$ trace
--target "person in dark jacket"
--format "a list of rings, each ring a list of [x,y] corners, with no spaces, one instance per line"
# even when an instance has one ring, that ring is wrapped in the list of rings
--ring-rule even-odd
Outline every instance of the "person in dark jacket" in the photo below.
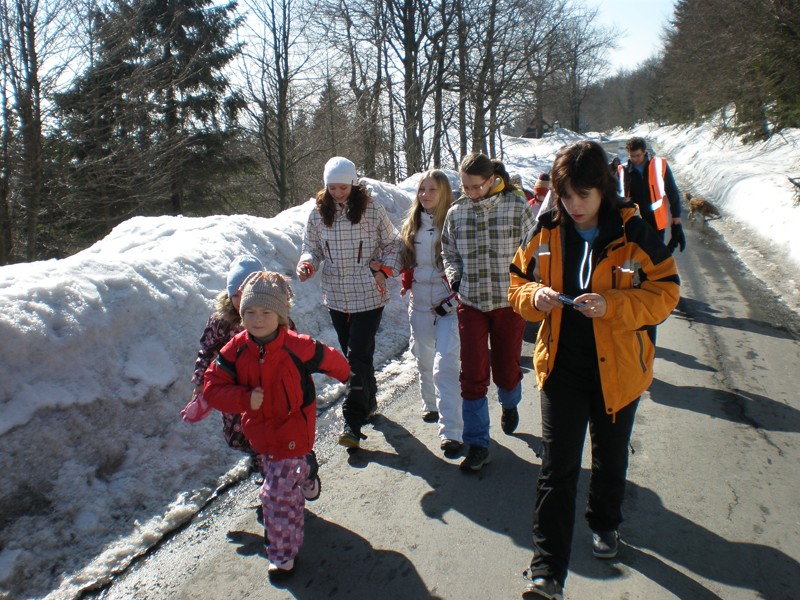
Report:
[[[671,253],[679,246],[682,252],[685,248],[685,237],[682,230],[680,194],[671,169],[664,158],[649,155],[645,139],[640,137],[632,137],[626,144],[629,160],[626,165],[618,167],[618,177],[620,181],[621,196],[628,198],[638,206],[642,218],[657,231],[660,238],[664,242],[667,225],[672,231],[668,247]]]
[[[652,382],[655,348],[646,330],[666,319],[679,301],[679,281],[675,261],[653,228],[636,215],[635,207],[618,199],[616,182],[609,169],[605,152],[597,142],[581,141],[562,148],[556,157],[551,176],[551,190],[556,199],[555,209],[539,215],[538,223],[515,255],[512,265],[508,298],[514,310],[528,321],[543,321],[537,337],[533,360],[541,396],[542,434],[542,462],[537,488],[533,534],[534,553],[523,598],[561,598],[568,570],[575,516],[576,494],[587,424],[591,435],[592,461],[586,517],[592,531],[592,553],[597,558],[613,558],[617,553],[628,460],[628,447],[639,398]]]

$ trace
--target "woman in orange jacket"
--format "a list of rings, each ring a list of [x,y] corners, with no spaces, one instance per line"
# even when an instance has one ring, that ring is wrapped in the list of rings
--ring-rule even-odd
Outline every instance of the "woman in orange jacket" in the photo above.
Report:
[[[554,209],[539,216],[538,223],[518,251],[511,266],[509,300],[514,310],[530,322],[542,321],[534,352],[534,363],[541,392],[542,434],[542,465],[538,482],[533,533],[534,553],[523,598],[561,598],[568,569],[576,503],[576,491],[587,424],[591,430],[592,466],[586,517],[593,532],[592,553],[597,558],[613,558],[617,554],[630,439],[639,398],[652,382],[655,347],[648,332],[669,316],[679,299],[679,278],[674,260],[653,229],[637,216],[635,208],[617,196],[617,183],[609,170],[605,150],[596,142],[582,141],[563,147],[557,154],[551,175],[551,189],[557,200]]]

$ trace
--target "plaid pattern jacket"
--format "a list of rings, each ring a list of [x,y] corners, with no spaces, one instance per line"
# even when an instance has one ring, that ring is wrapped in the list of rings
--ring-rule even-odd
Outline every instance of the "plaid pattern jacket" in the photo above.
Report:
[[[369,267],[370,260],[376,259],[391,270],[393,276],[399,274],[401,241],[398,233],[382,205],[370,201],[358,224],[352,224],[345,215],[343,205],[337,213],[332,227],[327,227],[322,221],[319,211],[315,209],[310,213],[305,232],[300,262],[310,262],[316,274],[322,264],[320,285],[323,293],[323,302],[328,309],[351,313],[368,311],[384,306],[389,300],[388,287],[379,287]]]
[[[510,279],[509,268],[523,239],[535,224],[535,217],[524,196],[515,192],[503,191],[497,194],[474,201],[463,195],[450,207],[445,220],[442,236],[442,254],[446,276],[452,287],[457,287],[461,302],[484,312],[509,307],[508,294]]]

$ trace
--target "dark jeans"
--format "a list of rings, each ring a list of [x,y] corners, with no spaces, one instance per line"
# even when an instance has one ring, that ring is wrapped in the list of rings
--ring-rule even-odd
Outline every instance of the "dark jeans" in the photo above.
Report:
[[[376,405],[377,386],[375,378],[373,362],[376,335],[382,318],[383,307],[368,311],[352,313],[341,312],[329,309],[332,322],[337,334],[340,346],[350,365],[351,371],[349,392],[343,404],[343,416],[346,423],[359,432],[365,422],[370,408]]]
[[[586,514],[590,528],[595,531],[616,530],[622,521],[621,508],[624,496],[628,458],[628,448],[638,402],[638,398],[613,416],[606,413],[598,372],[586,372],[586,376],[579,378],[559,371],[557,365],[541,392],[542,434],[542,465],[538,482],[533,531],[534,556],[531,564],[533,577],[552,576],[563,584],[567,576],[575,517],[576,495],[587,423],[591,437],[592,459],[588,504]]]

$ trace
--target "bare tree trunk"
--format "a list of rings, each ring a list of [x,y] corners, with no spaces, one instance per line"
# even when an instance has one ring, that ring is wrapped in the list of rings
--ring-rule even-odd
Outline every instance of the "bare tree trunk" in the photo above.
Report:
[[[2,102],[2,130],[0,134],[0,265],[5,265],[10,263],[13,247],[12,227],[10,206],[11,174],[11,145],[13,136],[12,131],[12,116],[8,102],[6,79],[5,58],[4,53],[0,58],[0,62],[3,66],[2,72],[3,80],[0,84],[0,98]]]
[[[469,97],[469,82],[467,74],[468,57],[467,53],[468,49],[467,30],[468,27],[463,0],[455,0],[454,7],[458,19],[457,32],[458,62],[459,66],[458,75],[458,120],[460,159],[467,155],[468,149],[467,116],[467,109]]]
[[[383,44],[384,54],[384,72],[387,88],[389,111],[388,110],[389,126],[389,162],[390,182],[395,183],[399,180],[399,172],[395,149],[397,146],[397,141],[396,126],[394,114],[394,105],[393,84],[388,69],[388,44]]]

